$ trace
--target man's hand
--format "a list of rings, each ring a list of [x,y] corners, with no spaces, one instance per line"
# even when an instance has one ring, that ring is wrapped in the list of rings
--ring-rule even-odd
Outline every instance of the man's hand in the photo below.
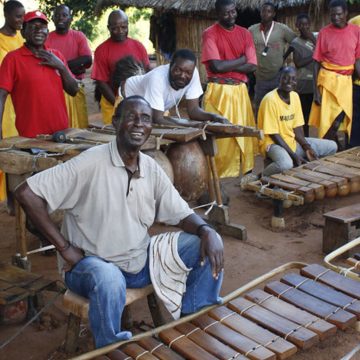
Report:
[[[293,161],[295,167],[300,166],[302,164],[307,163],[307,161],[303,158],[294,153],[291,157]]]
[[[214,122],[216,122],[226,124],[231,124],[231,122],[229,120],[222,116],[217,114],[213,114],[212,117],[211,121]]]
[[[306,150],[305,151],[306,156],[309,161],[318,160],[318,157],[313,149],[311,147]]]
[[[70,244],[70,246],[64,250],[63,251],[59,251],[61,255],[66,262],[64,266],[64,270],[65,272],[70,271],[83,257],[84,259],[84,254],[82,250]]]
[[[207,226],[202,228],[200,235],[201,241],[201,247],[200,251],[201,261],[202,264],[207,256],[211,265],[213,277],[216,279],[218,279],[220,272],[223,271],[224,266],[223,247],[223,243],[221,238],[217,235],[216,231]]]
[[[41,49],[36,52],[36,56],[42,59],[43,60],[39,63],[42,65],[48,66],[58,70],[60,70],[64,69],[65,65],[63,63],[57,56],[50,52],[42,49]]]

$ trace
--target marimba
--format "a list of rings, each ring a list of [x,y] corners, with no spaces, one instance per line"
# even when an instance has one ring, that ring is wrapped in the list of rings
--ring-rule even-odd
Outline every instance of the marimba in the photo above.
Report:
[[[337,332],[355,326],[360,321],[360,282],[343,276],[318,264],[288,263],[245,285],[226,297],[223,305],[210,307],[204,310],[143,334],[136,335],[132,340],[111,345],[82,355],[76,359],[129,359],[153,360],[188,359],[192,360],[233,359],[286,359],[300,351],[304,351],[324,340],[336,336]],[[261,288],[257,287],[265,281],[265,286]],[[355,336],[360,340],[360,335]]]
[[[259,180],[245,185],[245,189],[264,195],[275,200],[275,204],[287,208],[293,205],[301,205],[315,201],[324,199],[325,197],[346,196],[360,191],[360,147],[357,147],[317,160],[302,165],[289,170],[282,173],[269,176],[264,176]]]

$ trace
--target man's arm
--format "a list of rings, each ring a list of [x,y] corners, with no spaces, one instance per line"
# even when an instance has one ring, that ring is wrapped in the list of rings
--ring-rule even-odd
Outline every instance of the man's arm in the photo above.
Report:
[[[209,65],[212,72],[217,73],[236,72],[247,73],[245,74],[250,73],[256,71],[257,66],[253,64],[247,62],[246,56],[242,56],[237,59],[233,60],[209,60]]]
[[[294,128],[295,138],[297,142],[303,149],[305,153],[308,160],[311,161],[318,159],[317,155],[316,154],[304,137],[303,128],[304,127],[301,126]]]
[[[187,99],[186,101],[187,111],[190,118],[190,119],[194,120],[203,121],[208,121],[224,123],[229,123],[229,121],[225,118],[217,114],[207,112],[200,108],[199,103],[199,99]]]
[[[355,69],[354,76],[356,79],[360,79],[360,59],[357,59],[355,62]]]
[[[67,64],[71,71],[74,75],[79,75],[85,73],[86,69],[90,67],[92,63],[92,57],[90,56],[80,56],[76,58],[69,60]]]
[[[321,104],[321,96],[319,88],[317,84],[318,75],[320,70],[321,65],[320,64],[318,61],[314,60],[313,78],[314,88],[314,101],[316,104],[320,106]]]
[[[293,161],[295,166],[298,166],[305,162],[304,159],[300,158],[295,152],[293,152],[284,140],[280,134],[269,134],[274,143],[280,146],[285,149]]]
[[[102,95],[107,101],[113,105],[115,104],[115,95],[109,84],[107,82],[103,81],[96,80],[96,84]]]
[[[40,64],[51,67],[58,70],[60,74],[62,81],[63,88],[70,96],[75,96],[79,89],[77,81],[73,78],[71,74],[65,65],[56,55],[49,51],[43,50],[39,50],[37,54],[42,60]]]
[[[0,88],[0,139],[2,139],[2,121],[5,104],[6,99],[8,95],[8,92],[5,90]]]
[[[200,254],[202,263],[207,256],[211,265],[214,278],[218,278],[220,272],[223,271],[224,266],[223,247],[223,243],[221,239],[217,234],[215,230],[209,225],[197,214],[193,213],[181,221],[178,225],[180,228],[186,232],[200,236],[201,242],[201,250]]]
[[[78,248],[71,245],[63,236],[48,214],[46,201],[34,193],[30,188],[26,182],[18,187],[15,192],[15,196],[32,222],[45,238],[49,240],[55,247],[64,259],[71,267],[73,266],[84,257],[82,251]]]

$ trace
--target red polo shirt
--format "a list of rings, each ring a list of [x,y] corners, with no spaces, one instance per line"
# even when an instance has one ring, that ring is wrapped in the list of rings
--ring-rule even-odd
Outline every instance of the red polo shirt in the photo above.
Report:
[[[50,134],[68,127],[68,117],[65,102],[61,77],[58,71],[48,66],[40,65],[41,59],[35,57],[33,53],[23,45],[22,47],[7,54],[0,68],[0,87],[11,94],[16,116],[15,124],[20,136],[31,137],[35,137],[39,134]],[[46,49],[59,57],[66,65],[66,61],[61,53],[54,49]]]

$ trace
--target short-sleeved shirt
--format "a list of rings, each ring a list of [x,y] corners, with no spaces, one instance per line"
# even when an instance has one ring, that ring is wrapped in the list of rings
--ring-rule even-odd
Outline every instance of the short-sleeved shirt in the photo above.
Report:
[[[251,33],[246,29],[237,25],[236,24],[232,30],[227,30],[225,29],[217,23],[204,30],[202,37],[202,53],[201,60],[205,65],[208,77],[231,78],[246,82],[248,79],[245,73],[236,72],[214,73],[210,70],[209,61],[212,60],[234,60],[244,55],[246,56],[247,62],[256,65],[257,63],[255,48]]]
[[[9,52],[15,50],[19,48],[23,45],[24,41],[20,33],[20,31],[17,31],[15,36],[9,36],[2,33],[0,33],[0,65],[7,54]]]
[[[47,201],[49,212],[59,209],[65,210],[62,232],[65,238],[76,246],[84,250],[86,255],[95,255],[114,263],[126,272],[137,273],[145,266],[149,241],[148,228],[156,221],[174,225],[193,213],[174,187],[167,176],[156,162],[147,155],[140,153],[139,162],[139,168],[132,177],[130,183],[128,173],[117,149],[116,140],[111,143],[94,147],[63,164],[39,173],[28,179],[27,182],[33,192]]]
[[[309,94],[313,93],[313,71],[314,63],[312,62],[302,67],[297,67],[297,87],[296,89],[298,93],[303,94]],[[297,37],[289,44],[294,50],[294,57],[296,56],[300,58],[311,58],[313,54],[315,46],[314,43],[309,40],[302,39],[301,37]]]
[[[150,104],[153,109],[160,111],[164,111],[168,110],[179,103],[182,98],[184,97],[189,100],[194,99],[198,99],[203,93],[199,75],[197,68],[195,68],[192,78],[189,84],[182,89],[176,90],[171,87],[169,80],[169,74],[170,64],[162,65],[155,68],[146,74],[134,76],[127,79],[125,85],[125,93],[126,97],[134,95],[139,95],[145,98]]]
[[[0,87],[10,93],[16,114],[15,124],[20,136],[31,137],[35,137],[39,134],[50,134],[68,127],[68,117],[65,102],[62,81],[59,71],[51,67],[40,64],[41,60],[35,56],[27,47],[23,46],[22,47],[9,53],[4,59],[0,69]],[[54,49],[44,48],[57,56],[66,66],[66,60],[60,52]]]
[[[94,54],[94,61],[91,78],[95,80],[106,82],[111,86],[111,77],[114,72],[116,63],[122,58],[130,55],[134,57],[135,60],[142,63],[146,69],[149,65],[148,55],[145,48],[139,41],[129,38],[128,38],[121,42],[117,42],[109,38],[97,47]],[[114,89],[115,92],[118,89]]]
[[[274,28],[270,35],[267,46],[268,46],[267,56],[262,55],[265,47],[265,43],[261,31],[261,24],[252,25],[249,29],[253,37],[256,50],[257,60],[258,64],[256,72],[256,80],[269,80],[274,78],[283,64],[283,56],[289,43],[297,36],[289,27],[282,23],[274,22]]]
[[[92,56],[92,53],[89,47],[87,39],[85,35],[80,31],[70,29],[66,34],[58,34],[56,31],[50,32],[47,40],[46,45],[50,48],[56,49],[60,51],[64,56],[67,61],[75,59],[82,56]],[[76,79],[83,79],[85,76],[85,74],[76,75]]]
[[[274,143],[270,135],[279,134],[289,147],[294,153],[296,149],[296,144],[294,128],[305,125],[299,95],[294,91],[290,93],[290,104],[288,104],[282,100],[278,94],[277,89],[274,89],[265,96],[261,102],[258,114],[258,127],[264,131],[264,139],[261,143],[261,150],[264,156],[268,150],[269,146]]]
[[[343,66],[347,66],[355,64],[355,61],[360,58],[360,29],[357,25],[349,24],[343,28],[338,28],[331,24],[330,24],[320,30],[317,41],[313,57],[317,62],[326,62],[337,65]]]

